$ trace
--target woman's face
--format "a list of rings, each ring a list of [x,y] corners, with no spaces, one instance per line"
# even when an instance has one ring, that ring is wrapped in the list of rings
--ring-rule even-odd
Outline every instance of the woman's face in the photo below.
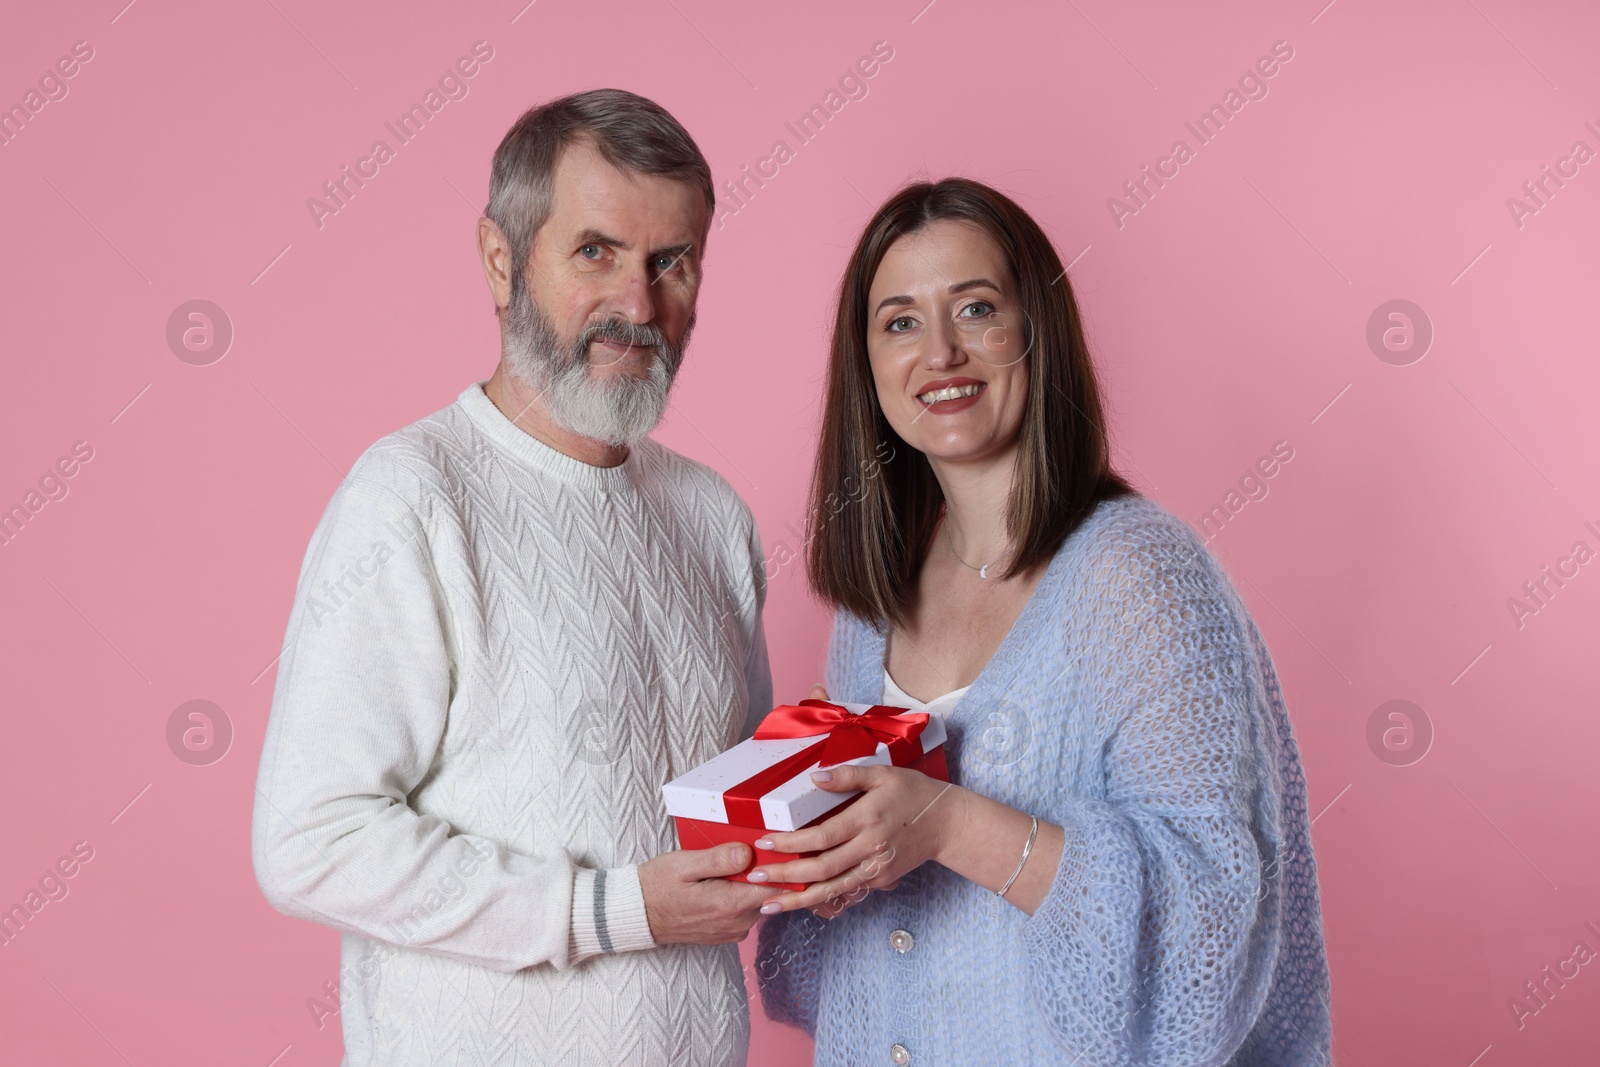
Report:
[[[1023,313],[1001,250],[983,230],[967,222],[941,219],[895,241],[885,254],[868,291],[867,349],[880,405],[891,427],[910,445],[932,458],[955,462],[989,459],[1012,447],[1018,438],[1024,412],[1028,380]]]

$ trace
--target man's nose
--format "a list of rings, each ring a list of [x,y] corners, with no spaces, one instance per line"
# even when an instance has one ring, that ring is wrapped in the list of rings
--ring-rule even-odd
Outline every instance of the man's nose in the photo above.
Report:
[[[655,301],[656,293],[642,263],[635,266],[631,265],[619,271],[615,279],[616,287],[613,296],[614,307],[632,323],[640,325],[652,322],[656,317]]]

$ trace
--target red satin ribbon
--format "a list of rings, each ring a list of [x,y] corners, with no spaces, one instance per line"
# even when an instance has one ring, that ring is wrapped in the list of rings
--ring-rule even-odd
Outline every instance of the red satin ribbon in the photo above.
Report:
[[[831,702],[807,699],[798,705],[782,705],[767,715],[752,737],[762,740],[827,735],[817,742],[724,791],[725,805],[730,823],[767,828],[762,818],[760,798],[815,763],[828,767],[874,753],[880,742],[887,745],[892,764],[905,767],[923,755],[919,741],[929,714],[876,704],[859,715]]]
[[[911,762],[922,754],[919,746],[913,746],[923,731],[929,714],[876,704],[859,715],[831,702],[809,699],[797,705],[780,706],[766,716],[753,735],[755,739],[789,738],[828,734],[820,764],[830,766],[873,753],[880,742],[888,745],[892,756],[899,750],[904,762]]]

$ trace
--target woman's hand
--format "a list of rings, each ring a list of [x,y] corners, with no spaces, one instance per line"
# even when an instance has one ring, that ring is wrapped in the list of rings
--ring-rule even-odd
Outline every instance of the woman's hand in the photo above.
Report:
[[[808,906],[813,913],[825,919],[832,919],[849,907],[863,900],[873,888],[888,891],[895,888],[899,881],[897,877],[871,885],[867,884],[868,878],[879,874],[875,864],[863,864],[854,879],[846,878],[849,883],[842,892],[819,904],[810,905],[795,903],[799,894],[789,894],[786,898],[792,907]],[[815,683],[807,699],[831,700],[822,683]],[[783,841],[786,835],[775,834],[761,840],[761,847],[766,848],[774,844],[773,838]],[[761,869],[768,880],[772,880],[771,872],[781,867],[787,869],[786,865],[769,865]],[[784,907],[772,908],[770,913],[789,909]],[[783,851],[796,851],[794,848],[774,848]],[[803,846],[798,851],[809,851]]]
[[[906,767],[842,765],[812,773],[819,787],[832,793],[861,791],[865,794],[844,810],[819,825],[790,832],[773,832],[756,842],[757,848],[782,852],[821,851],[818,856],[756,867],[747,876],[751,882],[811,882],[804,891],[784,893],[765,902],[761,911],[769,914],[805,907],[824,918],[833,918],[873,889],[892,890],[904,874],[940,854],[954,797],[945,794],[957,788]],[[830,699],[820,684],[812,689],[810,699]]]
[[[748,875],[751,882],[805,882],[807,889],[775,895],[760,906],[764,915],[806,907],[821,917],[832,919],[874,889],[892,890],[903,875],[931,859],[994,893],[1011,883],[1005,901],[1031,916],[1051,889],[1066,844],[1063,827],[1038,819],[1035,846],[1022,856],[1032,820],[1028,814],[959,786],[942,782],[905,767],[841,765],[812,773],[820,788],[833,792],[863,791],[862,797],[821,824],[795,831],[770,833],[754,843],[758,849],[782,852],[819,851],[817,856],[755,867]],[[820,685],[813,688],[811,699],[829,699]]]

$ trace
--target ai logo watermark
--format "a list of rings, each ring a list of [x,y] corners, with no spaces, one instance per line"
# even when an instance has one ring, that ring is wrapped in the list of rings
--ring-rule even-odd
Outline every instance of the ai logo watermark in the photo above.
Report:
[[[1370,314],[1366,328],[1366,338],[1369,349],[1383,362],[1396,366],[1407,366],[1423,358],[1431,346],[1433,331],[1431,319],[1420,306],[1408,300],[1394,299],[1380,305]]]
[[[166,735],[169,748],[179,760],[195,766],[206,766],[221,760],[230,748],[233,735],[231,720],[224,710],[211,701],[199,699],[185,702],[173,711],[167,722]]]
[[[180,360],[193,366],[205,366],[216,363],[228,353],[233,337],[233,328],[229,316],[220,306],[210,300],[194,299],[185,302],[173,310],[166,324],[166,338],[169,349]]]
[[[1421,707],[1402,698],[1382,703],[1369,717],[1366,732],[1369,748],[1380,760],[1393,766],[1408,766],[1421,760],[1430,749],[1434,733],[1430,718]]]

